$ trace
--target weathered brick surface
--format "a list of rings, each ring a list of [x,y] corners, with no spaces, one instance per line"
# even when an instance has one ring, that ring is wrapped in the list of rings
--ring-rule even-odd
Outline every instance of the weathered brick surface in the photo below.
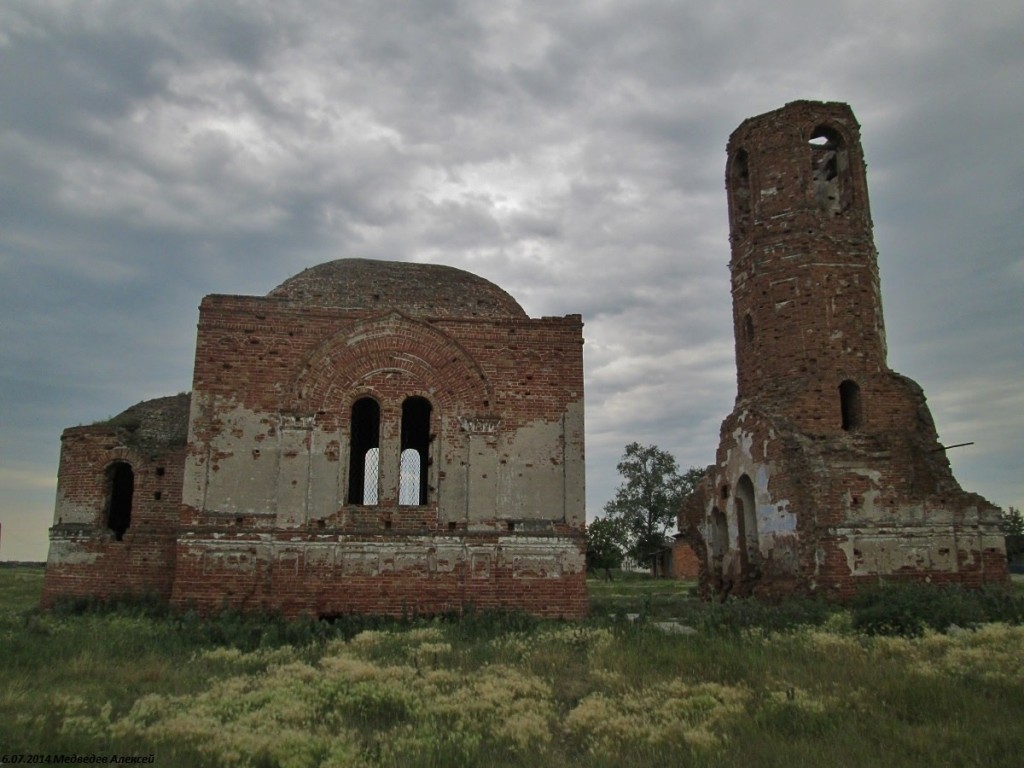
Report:
[[[1005,552],[994,505],[962,490],[953,476],[919,386],[888,369],[877,265],[859,128],[850,108],[840,103],[794,102],[779,110],[746,121],[730,136],[726,171],[732,248],[731,268],[738,388],[735,410],[723,423],[716,461],[699,490],[680,513],[680,528],[688,530],[702,559],[702,579],[706,593],[778,595],[800,592],[849,597],[859,584],[894,578],[977,585],[1008,580]]]
[[[44,585],[43,604],[49,606],[60,596],[111,598],[131,593],[170,598],[173,575],[176,532],[180,512],[189,396],[180,395],[137,404],[108,422],[89,426],[69,428],[63,432],[54,523],[50,533],[51,542]],[[110,490],[109,469],[115,463],[126,463],[134,469],[134,497],[130,525],[120,541],[108,526]]]
[[[127,446],[134,410],[118,416],[119,426],[65,432],[57,515],[52,537],[47,596],[152,591],[205,611],[230,606],[322,615],[359,611],[382,613],[457,611],[467,606],[517,608],[540,615],[579,616],[585,613],[582,328],[580,316],[532,319],[501,288],[460,270],[429,265],[343,260],[306,270],[262,297],[213,295],[202,300],[190,407],[187,445],[173,453],[174,500],[157,513],[142,505],[151,462],[173,460],[142,445]],[[352,503],[349,491],[353,438],[353,405],[367,397],[379,408],[379,471],[376,503]],[[429,404],[429,435],[422,435],[427,494],[424,504],[400,504],[403,403],[412,396]],[[102,515],[111,498],[106,468],[117,459],[131,464],[138,479],[131,526],[119,542]],[[162,422],[150,407],[147,430]]]

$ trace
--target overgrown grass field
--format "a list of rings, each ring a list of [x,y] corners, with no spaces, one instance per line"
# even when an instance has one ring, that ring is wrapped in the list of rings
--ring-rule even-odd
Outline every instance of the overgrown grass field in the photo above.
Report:
[[[907,590],[880,592],[843,611],[803,600],[776,606],[742,602],[706,606],[695,599],[691,584],[635,577],[591,582],[593,616],[583,623],[541,622],[517,615],[471,615],[459,620],[384,621],[360,618],[330,624],[228,616],[206,621],[138,603],[115,610],[78,605],[44,615],[37,611],[42,569],[0,568],[0,752],[6,755],[153,755],[158,766],[688,766],[1020,766],[1024,756],[1024,596]],[[665,622],[693,627],[695,634],[669,634]]]

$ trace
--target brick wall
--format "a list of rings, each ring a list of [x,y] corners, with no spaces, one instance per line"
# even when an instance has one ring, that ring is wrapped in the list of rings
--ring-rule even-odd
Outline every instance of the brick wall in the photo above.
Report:
[[[175,544],[184,466],[184,447],[164,449],[147,442],[140,448],[139,435],[119,427],[98,426],[69,428],[63,432],[56,504],[42,600],[43,606],[51,606],[60,596],[111,598],[141,594],[170,598],[173,575]],[[107,515],[110,495],[109,467],[124,462],[132,468],[134,479],[130,524],[119,541],[108,525]]]

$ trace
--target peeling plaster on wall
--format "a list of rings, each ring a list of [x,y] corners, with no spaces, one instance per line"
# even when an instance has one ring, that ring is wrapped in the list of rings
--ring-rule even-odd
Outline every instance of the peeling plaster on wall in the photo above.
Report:
[[[84,550],[79,547],[75,541],[54,540],[50,548],[48,556],[48,564],[57,565],[91,565],[97,562],[100,556],[97,552]]]
[[[499,287],[461,270],[430,265],[351,259],[310,268],[262,297],[211,295],[201,300],[192,393],[129,409],[120,423],[129,426],[142,414],[146,445],[178,445],[155,480],[147,471],[137,477],[147,498],[121,544],[99,524],[105,493],[101,466],[85,466],[90,455],[112,460],[103,442],[121,436],[113,425],[87,429],[62,446],[62,478],[51,537],[56,558],[71,550],[77,560],[48,574],[44,603],[62,594],[102,595],[134,586],[163,595],[175,606],[194,604],[204,612],[228,607],[321,615],[360,612],[400,615],[408,605],[422,612],[459,611],[470,605],[528,611],[542,616],[579,617],[587,612],[585,571],[584,446],[582,319],[577,315],[532,319]],[[355,447],[380,451],[375,504],[348,490]],[[401,454],[410,447],[419,454],[420,504],[401,494]],[[431,405],[426,419],[402,424],[409,398],[425,398]],[[352,404],[365,396],[379,403],[379,415],[353,422]]]
[[[566,495],[565,480],[564,423],[539,420],[524,425],[499,442],[500,452],[497,473],[496,497],[493,503],[493,513],[488,509],[478,511],[471,519],[486,517],[517,519],[544,519],[552,517],[551,500],[563,499],[558,518],[565,521],[564,499]]]
[[[511,568],[516,578],[556,578],[568,574],[585,573],[585,557],[575,541],[564,537],[554,537],[542,540],[525,540],[515,537],[499,537],[497,546],[474,546],[457,538],[407,537],[403,542],[381,541],[338,542],[297,547],[295,543],[278,542],[265,535],[258,539],[188,538],[185,556],[199,562],[204,573],[228,571],[250,574],[302,557],[307,565],[325,565],[340,571],[347,576],[369,576],[406,571],[419,571],[423,573],[451,572],[459,565],[477,564],[477,569],[490,566]]]

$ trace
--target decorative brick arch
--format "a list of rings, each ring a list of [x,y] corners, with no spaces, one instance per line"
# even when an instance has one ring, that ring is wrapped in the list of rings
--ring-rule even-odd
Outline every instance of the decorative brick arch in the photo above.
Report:
[[[466,350],[451,337],[436,327],[413,320],[397,311],[350,326],[319,345],[307,358],[292,386],[292,406],[297,413],[331,409],[329,405],[347,399],[348,393],[379,373],[388,371],[405,372],[433,390],[432,398],[449,413],[455,410],[488,411],[493,401],[492,387],[481,367]]]

